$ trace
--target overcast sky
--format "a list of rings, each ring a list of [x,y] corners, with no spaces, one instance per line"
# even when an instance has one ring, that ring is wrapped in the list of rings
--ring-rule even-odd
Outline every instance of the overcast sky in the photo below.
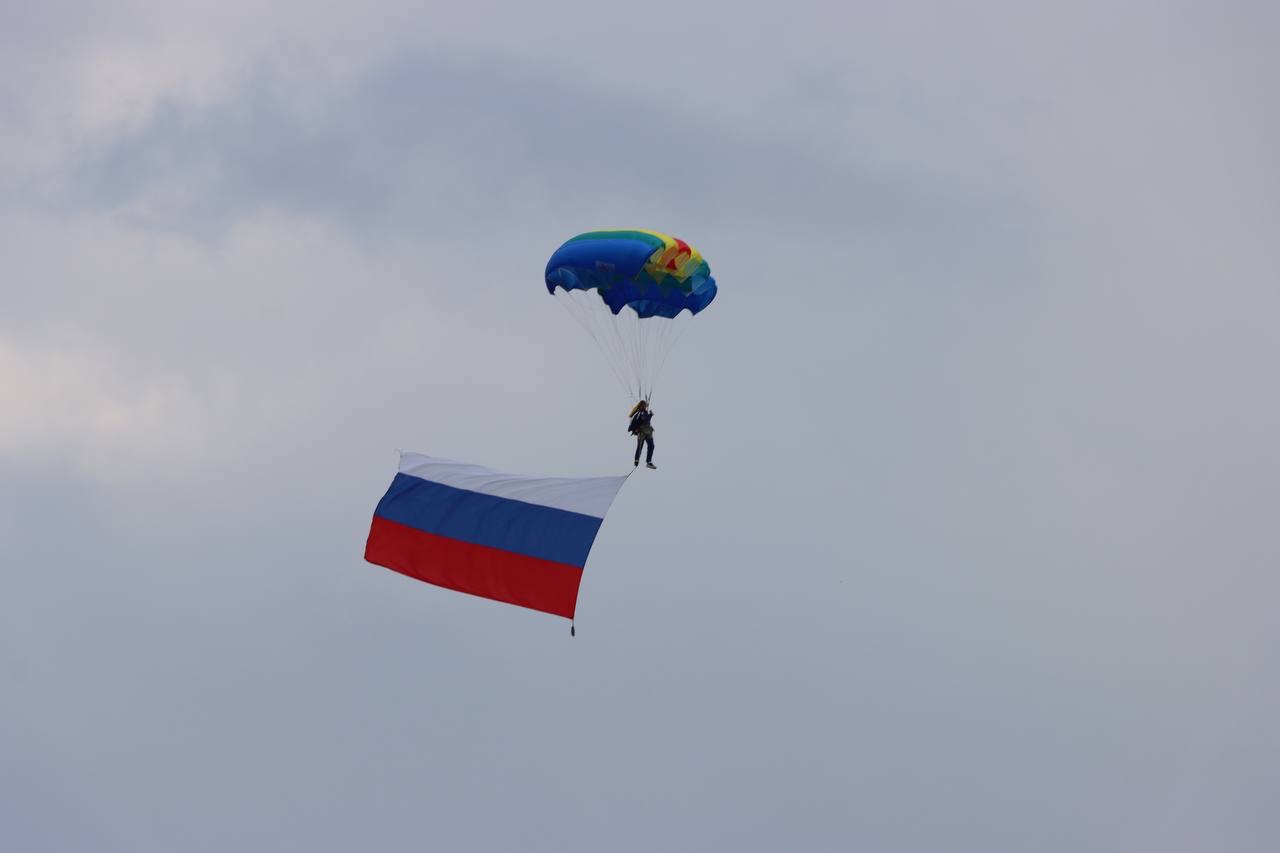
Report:
[[[17,851],[982,851],[1272,851],[1280,834],[1280,310],[1279,7],[1268,2],[992,3],[316,3],[0,2],[0,848]],[[540,274],[552,249],[583,229],[633,226],[676,233],[704,252],[721,287],[717,302],[692,322],[667,365],[654,402],[658,468],[630,478],[601,531],[582,583],[576,639],[557,618],[431,587],[362,561],[370,517],[403,448],[529,474],[598,475],[629,471],[628,405],[590,340],[545,293]]]

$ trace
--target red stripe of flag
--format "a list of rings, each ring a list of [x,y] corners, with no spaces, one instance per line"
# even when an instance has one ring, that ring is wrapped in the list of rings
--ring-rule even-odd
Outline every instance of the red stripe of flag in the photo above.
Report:
[[[367,561],[435,585],[573,619],[582,570],[575,566],[522,555],[487,546],[477,545],[424,532],[375,515],[364,554]]]

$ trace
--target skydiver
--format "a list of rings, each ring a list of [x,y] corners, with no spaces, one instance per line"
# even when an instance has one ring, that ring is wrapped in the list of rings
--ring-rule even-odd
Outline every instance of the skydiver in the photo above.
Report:
[[[647,401],[642,398],[630,412],[630,423],[627,431],[636,436],[637,440],[634,461],[635,466],[639,465],[642,446],[647,445],[646,466],[651,469],[657,469],[652,460],[654,450],[653,429],[650,423],[654,413],[649,409]]]

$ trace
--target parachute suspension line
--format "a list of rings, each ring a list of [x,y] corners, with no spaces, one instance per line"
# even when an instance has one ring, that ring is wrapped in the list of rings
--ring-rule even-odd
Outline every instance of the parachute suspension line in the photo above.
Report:
[[[610,368],[622,384],[623,391],[630,396],[631,390],[631,379],[627,374],[627,363],[622,354],[622,342],[606,313],[588,302],[592,298],[597,298],[595,293],[575,291],[572,296],[580,310],[584,313],[599,334],[600,341]]]
[[[682,313],[673,318],[655,316],[642,318],[631,306],[625,306],[615,315],[596,291],[575,289],[568,292],[558,288],[554,292],[556,300],[564,302],[564,308],[593,340],[616,378],[631,401],[642,400],[652,401],[658,378],[675,344],[682,335],[689,318]]]
[[[638,318],[634,321],[636,329],[635,339],[637,351],[636,356],[636,364],[642,366],[650,385],[641,387],[641,396],[647,401],[651,395],[653,378],[652,373],[647,370],[649,351],[648,345],[650,328],[657,321],[651,318],[649,322],[641,323]]]
[[[652,374],[650,394],[656,386],[657,378],[662,372],[671,352],[679,342],[687,328],[687,323],[681,322],[683,315],[679,315],[662,329],[662,340],[658,350],[662,354]]]
[[[665,325],[666,321],[662,318],[650,318],[649,322],[643,324],[639,336],[641,351],[640,358],[646,366],[646,372],[649,384],[644,390],[644,398],[651,401],[656,375],[653,370],[653,356],[661,337],[661,330],[656,327]]]
[[[615,335],[611,336],[605,331],[604,326],[599,320],[598,313],[587,306],[582,305],[577,294],[585,294],[598,299],[595,294],[582,291],[567,291],[557,290],[555,294],[556,301],[561,304],[569,315],[590,335],[597,345],[605,354],[609,368],[629,396],[631,392],[631,385],[624,374],[622,366],[624,364]]]
[[[642,320],[637,317],[631,318],[629,336],[634,342],[634,363],[638,371],[639,389],[639,398],[652,402],[658,380],[671,349],[683,331],[686,318],[681,315],[675,318],[653,317]]]
[[[602,316],[602,320],[611,332],[622,369],[626,372],[628,381],[627,386],[628,396],[643,396],[643,371],[636,359],[634,350],[635,336],[634,328],[636,319],[634,312],[625,307],[615,316],[610,312]]]
[[[632,373],[637,399],[643,399],[645,395],[643,362],[641,354],[643,327],[634,311],[624,307],[617,316],[618,321],[616,325],[619,337],[625,348],[627,361]]]
[[[633,345],[633,335],[628,333],[628,324],[634,314],[624,307],[617,315],[610,314],[602,319],[609,328],[615,342],[615,347],[622,369],[627,373],[628,383],[628,395],[644,393],[641,386],[641,375],[634,356]]]

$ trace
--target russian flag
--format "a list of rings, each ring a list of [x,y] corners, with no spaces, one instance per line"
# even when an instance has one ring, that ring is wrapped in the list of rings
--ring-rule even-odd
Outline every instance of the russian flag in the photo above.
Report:
[[[365,553],[366,561],[436,585],[573,619],[583,568],[604,516],[627,477],[540,478],[509,474],[475,465],[402,452],[398,472],[375,511]]]

